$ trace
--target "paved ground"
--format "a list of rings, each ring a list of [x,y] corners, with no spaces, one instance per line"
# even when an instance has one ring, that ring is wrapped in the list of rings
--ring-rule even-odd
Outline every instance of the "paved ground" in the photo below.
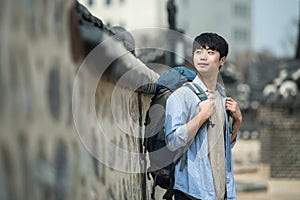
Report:
[[[232,151],[235,164],[235,179],[237,187],[237,199],[240,200],[299,200],[300,198],[300,183],[296,180],[287,179],[278,181],[279,180],[270,180],[268,167],[263,165],[259,162],[260,148],[260,142],[257,140],[244,140],[240,139],[235,146]]]
[[[237,200],[268,200],[267,190],[267,186],[268,172],[266,168],[262,166],[259,162],[259,158],[260,144],[258,140],[244,140],[240,139],[235,146],[232,151],[235,165],[235,179],[237,186]]]

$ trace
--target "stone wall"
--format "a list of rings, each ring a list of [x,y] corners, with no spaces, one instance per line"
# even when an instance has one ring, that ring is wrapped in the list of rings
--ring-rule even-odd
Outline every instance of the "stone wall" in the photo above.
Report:
[[[299,101],[300,97],[299,88],[300,84],[299,67],[300,63],[299,60],[282,60],[277,62],[280,69],[277,76],[263,88],[261,99],[262,101],[259,110],[259,119],[261,127],[261,161],[266,164],[269,164],[270,168],[270,178],[281,179],[293,179],[300,180],[300,157],[298,152],[300,151],[300,135],[299,114],[300,106]]]
[[[131,89],[122,87],[111,80],[114,70],[104,78],[94,91],[90,91],[94,83],[89,81],[95,79],[98,73],[88,70],[78,77],[77,73],[81,64],[80,53],[80,45],[74,43],[74,23],[72,29],[70,17],[74,0],[17,1],[1,0],[0,15],[0,138],[0,199],[79,199],[149,199],[150,191],[150,185],[145,186],[143,175],[139,173],[145,168],[143,158],[138,156],[142,150],[140,138],[143,134],[142,121],[150,99],[148,95],[135,92]],[[156,74],[143,68],[144,74],[136,76],[155,81]],[[74,84],[77,79],[83,83],[80,87],[79,93],[74,95]],[[116,99],[114,95],[114,110],[111,103],[113,91],[118,91]],[[77,124],[74,120],[74,108],[78,108],[77,113]],[[113,67],[122,69],[122,62]],[[91,98],[96,104],[91,105]]]
[[[259,110],[259,119],[261,123],[261,132],[260,136],[261,146],[261,160],[265,168],[263,168],[268,174],[268,199],[298,199],[300,194],[298,189],[300,186],[300,158],[299,154],[300,148],[300,138],[299,131],[300,133],[299,118],[299,108],[291,108],[277,104],[269,105],[263,104]]]
[[[264,164],[269,164],[270,158],[270,137],[271,131],[269,131],[270,127],[272,127],[272,120],[273,114],[272,116],[271,109],[267,106],[261,105],[258,111],[259,124],[261,148],[260,157],[260,161]]]
[[[262,127],[261,132],[261,158],[264,163],[270,164],[270,178],[285,178],[300,179],[300,156],[298,152],[300,152],[300,141],[299,108],[292,108],[284,106],[276,105],[263,106],[260,110],[260,119]]]

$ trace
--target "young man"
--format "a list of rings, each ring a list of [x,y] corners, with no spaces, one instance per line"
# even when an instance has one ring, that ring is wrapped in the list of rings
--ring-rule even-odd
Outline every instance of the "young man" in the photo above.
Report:
[[[227,98],[225,94],[225,89],[219,81],[220,77],[219,70],[225,62],[228,52],[228,45],[224,38],[214,33],[203,33],[195,38],[193,46],[193,60],[197,75],[193,83],[201,87],[208,97],[208,100],[201,101],[195,93],[189,88],[185,86],[178,89],[168,98],[166,108],[166,123],[165,121],[167,147],[172,151],[179,150],[178,152],[186,151],[187,158],[183,169],[180,169],[182,159],[177,163],[174,174],[175,178],[174,188],[175,192],[175,199],[179,200],[184,199],[192,199],[213,200],[236,199],[231,149],[235,143],[237,134],[242,121],[242,116],[239,108],[236,102],[231,98]],[[227,113],[230,113],[234,120],[232,133],[230,133],[230,127]]]

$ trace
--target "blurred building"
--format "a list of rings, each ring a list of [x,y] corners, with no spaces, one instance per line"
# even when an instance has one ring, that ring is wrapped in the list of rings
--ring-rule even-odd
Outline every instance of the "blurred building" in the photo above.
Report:
[[[209,1],[203,0],[177,0],[176,2],[179,8],[178,11],[178,25],[181,29],[185,30],[185,33],[193,37],[201,32],[210,31],[219,33],[226,38],[230,45],[230,57],[234,60],[238,53],[242,53],[250,50],[252,43],[252,37],[251,33],[252,25],[252,0],[230,0],[226,1],[214,0]]]
[[[229,54],[230,60],[236,60],[238,56],[250,50],[252,46],[252,0],[230,0],[226,1],[214,0],[209,1],[203,0],[174,0],[175,8],[172,13],[176,16],[175,17],[176,28],[192,39],[201,32],[208,31],[217,32],[226,38],[230,45],[230,50]],[[129,30],[148,27],[160,27],[167,28],[169,27],[167,6],[167,0],[154,0],[150,1],[144,0],[102,0],[97,1],[93,0],[80,0],[94,15],[102,19],[104,23],[113,26],[122,26]]]
[[[168,27],[167,15],[166,8],[166,0],[130,0],[79,0],[84,5],[90,10],[92,14],[102,19],[105,24],[112,26],[122,26],[129,30],[133,29],[145,27]]]

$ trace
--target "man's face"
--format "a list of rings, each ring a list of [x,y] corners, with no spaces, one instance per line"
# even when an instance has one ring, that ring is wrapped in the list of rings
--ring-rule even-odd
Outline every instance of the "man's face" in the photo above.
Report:
[[[201,74],[202,75],[213,75],[218,73],[219,71],[220,66],[223,65],[226,59],[226,57],[224,57],[220,59],[220,54],[219,52],[215,50],[211,50],[210,48],[206,46],[206,48],[204,48],[200,47],[200,48],[195,50],[193,57],[194,67],[196,68],[197,72]]]

